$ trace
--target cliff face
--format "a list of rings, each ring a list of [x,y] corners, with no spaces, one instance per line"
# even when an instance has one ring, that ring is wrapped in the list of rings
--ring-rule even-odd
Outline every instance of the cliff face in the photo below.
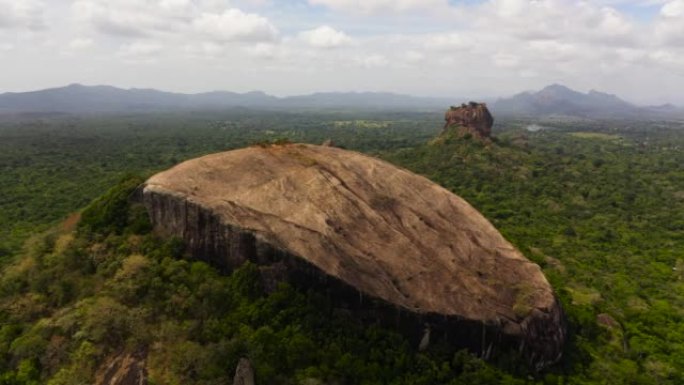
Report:
[[[491,135],[491,130],[494,120],[485,103],[479,103],[471,102],[468,104],[463,104],[459,107],[452,106],[445,114],[445,119],[446,123],[444,128],[445,130],[454,125],[459,126],[467,132],[482,138],[489,138]]]
[[[447,338],[458,347],[466,347],[486,357],[505,346],[519,349],[539,369],[559,359],[565,339],[562,311],[539,267],[528,260],[499,234],[489,222],[465,201],[426,179],[371,157],[331,147],[296,145],[254,147],[206,156],[186,162],[150,178],[143,189],[143,199],[157,231],[168,236],[178,236],[184,239],[191,254],[229,271],[248,260],[260,265],[264,282],[268,288],[282,279],[328,290],[345,306],[370,319],[381,319],[412,335],[420,336],[426,322],[433,328],[432,338]]]

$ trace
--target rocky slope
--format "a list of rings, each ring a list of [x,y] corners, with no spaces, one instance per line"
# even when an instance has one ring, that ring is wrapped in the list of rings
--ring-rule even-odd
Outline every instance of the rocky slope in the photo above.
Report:
[[[328,289],[332,294],[377,319],[392,320],[409,332],[420,334],[426,324],[432,328],[432,338],[447,338],[459,347],[466,347],[484,357],[503,346],[518,348],[534,366],[540,368],[559,360],[565,339],[565,329],[562,312],[550,286],[538,266],[525,258],[478,212],[464,200],[424,178],[371,157],[337,148],[296,144],[248,148],[211,155],[185,162],[148,180],[143,188],[143,199],[157,232],[183,238],[192,255],[229,270],[249,260],[260,265],[266,286],[283,279],[296,280]]]

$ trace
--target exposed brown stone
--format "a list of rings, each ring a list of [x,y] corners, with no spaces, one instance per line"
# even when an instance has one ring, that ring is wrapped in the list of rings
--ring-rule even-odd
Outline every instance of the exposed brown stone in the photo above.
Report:
[[[255,385],[254,372],[253,366],[249,360],[245,358],[241,358],[236,368],[233,385]]]
[[[528,260],[514,247],[476,210],[461,198],[424,178],[372,157],[337,148],[298,144],[248,148],[206,156],[186,162],[150,178],[144,187],[144,201],[156,229],[161,234],[181,237],[192,254],[226,270],[232,269],[249,260],[261,266],[267,287],[282,279],[323,288],[363,318],[385,320],[416,336],[416,347],[427,322],[431,327],[433,340],[446,337],[458,348],[468,348],[486,358],[504,346],[519,349],[537,369],[559,360],[565,339],[565,329],[562,310],[539,266]]]
[[[470,102],[467,104],[463,104],[459,107],[453,106],[445,113],[445,119],[446,123],[444,128],[445,130],[452,126],[458,126],[461,130],[481,138],[489,138],[491,135],[491,130],[494,120],[485,103],[480,103]]]
[[[146,356],[144,352],[128,353],[124,352],[107,359],[96,374],[95,385],[146,385],[148,381],[146,365]]]

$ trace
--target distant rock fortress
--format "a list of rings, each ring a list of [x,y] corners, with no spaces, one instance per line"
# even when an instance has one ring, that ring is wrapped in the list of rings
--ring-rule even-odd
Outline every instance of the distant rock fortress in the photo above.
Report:
[[[424,349],[430,341],[446,338],[455,348],[466,348],[486,359],[509,348],[517,349],[538,369],[558,361],[567,336],[561,308],[539,266],[528,260],[495,229],[490,222],[464,200],[425,178],[372,157],[334,147],[299,144],[284,144],[253,147],[210,155],[188,161],[150,178],[143,187],[143,199],[155,227],[160,234],[181,237],[192,255],[229,271],[249,261],[259,265],[265,287],[273,288],[280,280],[328,292],[336,307],[353,311],[358,319],[389,325],[408,335]]]
[[[462,133],[469,133],[481,139],[491,137],[491,131],[494,121],[493,117],[487,108],[486,103],[477,103],[472,101],[467,104],[464,103],[460,106],[451,106],[445,114],[445,119],[446,123],[444,127],[445,131],[451,127],[455,126],[461,129]]]

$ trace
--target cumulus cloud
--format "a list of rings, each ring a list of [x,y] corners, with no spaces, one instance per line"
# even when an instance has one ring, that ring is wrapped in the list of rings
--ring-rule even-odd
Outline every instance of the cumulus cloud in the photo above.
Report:
[[[121,46],[118,53],[120,56],[136,58],[154,55],[158,53],[162,50],[161,46],[155,43],[147,42],[133,42]]]
[[[185,44],[184,51],[191,57],[212,58],[216,58],[220,56],[225,53],[226,48],[223,44],[219,44],[214,42],[209,41],[205,42],[190,44]]]
[[[663,17],[668,18],[680,18],[684,16],[684,0],[673,0],[675,1],[670,1],[663,5],[660,13]]]
[[[448,32],[444,33],[435,33],[423,37],[425,47],[431,50],[442,51],[458,51],[468,49],[474,42],[462,32]]]
[[[277,28],[265,18],[257,14],[244,12],[239,9],[220,6],[218,2],[206,0],[150,0],[142,2],[138,0],[119,0],[115,2],[107,0],[76,0],[71,7],[77,20],[88,23],[102,33],[135,38],[174,34],[183,34],[188,39],[193,32],[198,32],[213,40],[225,42],[238,40],[251,41],[273,40],[277,35]]]
[[[674,52],[670,50],[656,50],[648,54],[647,62],[653,66],[664,69],[666,71],[680,76],[684,76],[684,55],[681,51],[677,52]]]
[[[92,47],[94,43],[93,39],[87,38],[78,38],[71,40],[68,45],[69,49],[74,50],[85,50]]]
[[[348,35],[331,27],[326,25],[310,30],[304,31],[299,34],[300,39],[301,39],[311,46],[317,48],[336,48],[350,44],[352,40]]]
[[[421,62],[426,58],[425,54],[419,51],[411,50],[404,55],[404,61],[409,64],[413,64]]]
[[[391,63],[386,56],[379,54],[372,54],[367,56],[361,57],[357,57],[355,60],[356,64],[364,68],[369,69],[386,67]]]
[[[532,58],[537,61],[541,60],[545,63],[559,63],[571,61],[580,57],[580,48],[574,44],[551,40],[529,41],[525,46],[527,56]]]
[[[449,8],[449,4],[447,0],[309,0],[309,4],[313,5],[324,6],[333,10],[354,13],[359,13],[368,15],[391,12],[392,13],[398,13],[418,11],[437,11]]]
[[[103,0],[77,0],[72,5],[72,11],[77,20],[90,24],[99,31],[106,34],[134,37],[148,36],[156,32],[173,30],[181,27],[187,23],[192,13],[192,4],[188,1],[153,0],[142,2],[134,0],[121,0],[114,2]]]
[[[676,47],[680,47],[684,42],[684,0],[675,0],[667,2],[663,5],[660,11],[660,16],[655,25],[655,33],[659,43],[666,45],[673,45]]]
[[[492,57],[495,65],[499,67],[506,68],[511,68],[519,66],[521,60],[519,56],[510,53],[504,52],[497,52]]]
[[[198,18],[193,21],[193,26],[200,32],[217,41],[251,41],[255,42],[266,41],[274,41],[277,37],[278,31],[274,25],[269,22],[269,20],[259,15],[251,13],[245,13],[237,9],[229,9],[220,14],[210,13],[203,13]]]
[[[130,64],[150,64],[157,63],[160,55],[164,48],[159,44],[147,41],[134,41],[134,42],[121,45],[116,54],[123,62]]]
[[[527,0],[491,0],[475,10],[475,17],[477,29],[485,32],[494,31],[498,34],[507,34],[523,40],[579,40],[590,41],[596,44],[615,44],[628,45],[633,43],[635,39],[634,27],[630,21],[622,14],[613,8],[589,3],[584,1],[550,0],[531,1]]]
[[[0,0],[0,29],[7,28],[25,28],[33,30],[37,30],[45,28],[44,14],[45,3],[35,0]]]
[[[281,46],[271,43],[263,43],[263,42],[247,48],[246,52],[253,58],[271,60],[281,58],[286,55],[286,49]]]

